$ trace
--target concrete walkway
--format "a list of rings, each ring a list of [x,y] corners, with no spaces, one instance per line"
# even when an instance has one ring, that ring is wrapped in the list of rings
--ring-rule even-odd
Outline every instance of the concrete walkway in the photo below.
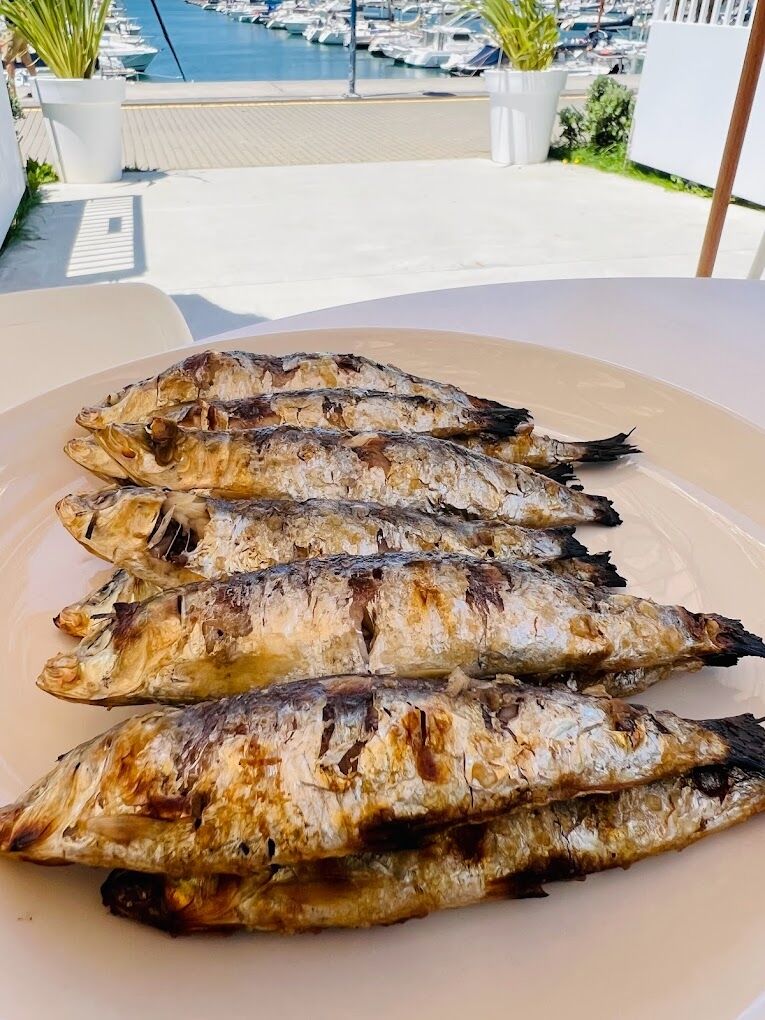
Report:
[[[111,280],[145,280],[173,295],[197,337],[311,309],[396,294],[472,284],[552,278],[634,276],[692,276],[709,210],[709,200],[575,166],[552,162],[528,168],[504,169],[484,159],[259,168],[125,176],[122,184],[105,186],[54,186],[46,189],[46,201],[29,220],[29,238],[12,246],[0,259],[0,291]],[[729,212],[716,275],[744,277],[765,227],[765,216],[756,210],[734,206]],[[603,313],[594,305],[593,318]]]

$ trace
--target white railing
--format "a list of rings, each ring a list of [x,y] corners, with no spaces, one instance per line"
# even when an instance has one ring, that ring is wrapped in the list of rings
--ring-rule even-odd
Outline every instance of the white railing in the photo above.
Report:
[[[653,21],[724,26],[745,27],[749,25],[756,7],[757,0],[656,0],[653,12]]]
[[[24,191],[25,181],[4,75],[0,68],[0,244],[4,240]]]

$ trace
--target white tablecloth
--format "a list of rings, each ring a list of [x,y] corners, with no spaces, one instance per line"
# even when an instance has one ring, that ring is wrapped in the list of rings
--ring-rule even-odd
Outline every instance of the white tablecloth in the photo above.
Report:
[[[336,307],[259,324],[215,337],[255,336],[283,330],[362,326],[400,326],[469,332],[526,341],[587,355],[647,374],[712,400],[765,427],[765,394],[762,389],[765,364],[765,281],[616,278],[612,279],[557,280],[480,286],[419,293]]]

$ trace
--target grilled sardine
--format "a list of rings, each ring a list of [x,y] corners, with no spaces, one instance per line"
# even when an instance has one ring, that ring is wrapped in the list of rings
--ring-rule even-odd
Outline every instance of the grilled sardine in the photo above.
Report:
[[[175,588],[140,603],[119,606],[97,635],[70,653],[58,654],[47,663],[38,681],[40,688],[65,699],[109,705],[154,701],[183,702],[227,695],[275,682],[344,673],[392,674],[439,677],[458,667],[476,676],[499,672],[539,678],[573,670],[587,687],[602,680],[608,690],[610,672],[651,670],[701,661],[732,663],[741,655],[765,656],[765,644],[735,621],[699,614],[624,595],[613,595],[594,585],[527,562],[487,561],[441,554],[390,554],[370,557],[336,557],[301,561],[259,572]],[[613,570],[595,564],[591,574]],[[615,689],[625,692],[621,676]]]
[[[108,395],[100,405],[82,410],[76,420],[86,428],[101,428],[110,423],[126,423],[142,421],[159,409],[185,402],[199,400],[227,400],[251,397],[258,394],[288,390],[346,389],[355,388],[418,396],[479,410],[504,408],[502,404],[470,395],[454,386],[411,375],[392,365],[384,365],[355,354],[315,353],[296,353],[288,356],[211,350],[192,355],[158,375],[129,385],[117,393]],[[514,412],[519,424],[532,421],[526,409],[505,408],[509,420]]]
[[[639,450],[628,442],[630,433],[623,433],[601,440],[573,442],[559,440],[527,430],[516,435],[517,419],[507,419],[507,408],[474,409],[431,400],[427,398],[357,390],[314,390],[266,394],[234,401],[195,401],[165,409],[161,414],[186,428],[219,431],[233,431],[282,425],[346,432],[381,431],[430,434],[438,438],[450,438],[467,448],[510,463],[518,463],[540,469],[578,462],[600,462],[613,461]]]
[[[368,433],[350,435],[322,430],[301,430],[287,426],[237,432],[218,432],[181,429],[175,422],[157,418],[148,425],[113,425],[94,433],[103,448],[135,483],[181,490],[204,488],[228,497],[303,500],[318,498],[361,500],[425,511],[452,510],[529,527],[552,527],[590,522],[616,526],[621,521],[608,499],[571,489],[524,466],[505,464],[451,443],[416,434]]]
[[[430,397],[359,389],[314,389],[266,393],[231,401],[195,400],[163,409],[162,416],[175,421],[184,427],[217,431],[233,431],[282,425],[347,432],[382,431],[424,433],[443,438],[486,432],[495,435],[513,435],[519,426],[528,432],[528,412],[500,406],[479,407]],[[147,420],[157,415],[152,413]]]
[[[596,794],[534,808],[520,808],[487,822],[461,826],[437,834],[421,849],[382,853],[368,853],[289,866],[276,865],[247,876],[213,875],[179,878],[115,870],[102,886],[103,903],[114,913],[179,935],[209,930],[243,929],[291,933],[336,927],[355,928],[419,918],[437,910],[468,906],[483,901],[544,895],[543,883],[574,878],[613,868],[625,868],[642,859],[672,850],[679,851],[707,836],[736,825],[765,809],[765,782],[761,770],[711,766],[668,779],[611,794]]]
[[[703,765],[761,762],[764,733],[750,716],[707,722],[689,721],[611,699],[504,683],[427,682],[346,677],[277,687],[183,709],[157,709],[130,719],[63,756],[51,772],[15,804],[0,810],[0,852],[43,863],[67,862],[181,874],[248,873],[270,866],[416,845],[428,833],[465,820],[482,821],[523,804],[541,804],[591,792],[611,791],[682,773]]]
[[[525,529],[495,521],[468,521],[456,516],[439,515],[352,501],[311,500],[301,503],[286,501],[225,501],[196,492],[174,492],[156,488],[129,487],[64,497],[57,505],[58,516],[69,532],[89,551],[162,588],[203,579],[256,570],[291,561],[337,554],[366,555],[387,552],[441,551],[485,558],[549,560],[585,555],[587,551],[568,527],[556,530]]]

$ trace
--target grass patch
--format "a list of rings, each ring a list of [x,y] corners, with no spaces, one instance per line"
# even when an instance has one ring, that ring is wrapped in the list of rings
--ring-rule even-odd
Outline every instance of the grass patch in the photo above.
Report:
[[[616,174],[660,186],[666,190],[683,192],[709,198],[714,193],[711,189],[676,176],[660,172],[633,162],[628,158],[625,144],[620,144],[607,149],[597,149],[590,146],[573,147],[555,146],[550,150],[550,157],[562,162],[587,166],[604,172]]]
[[[41,201],[40,189],[42,185],[56,182],[58,178],[56,172],[49,163],[39,163],[32,159],[28,159],[26,165],[26,177],[27,185],[4,241],[0,247],[0,253],[4,252],[11,244],[27,236],[25,230],[24,223],[31,212]]]

